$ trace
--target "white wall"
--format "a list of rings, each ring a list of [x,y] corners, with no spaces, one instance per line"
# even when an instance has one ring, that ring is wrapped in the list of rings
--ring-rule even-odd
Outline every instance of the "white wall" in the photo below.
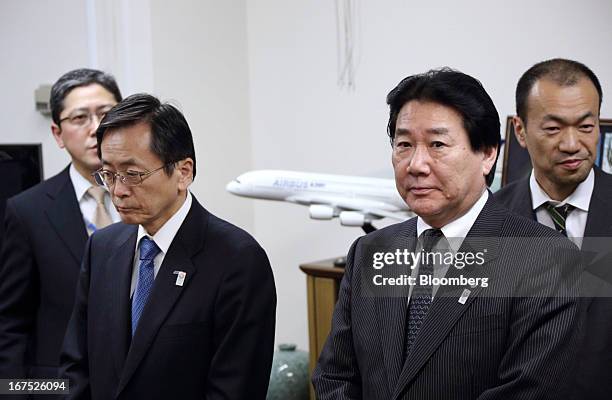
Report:
[[[34,90],[41,84],[51,84],[63,73],[78,66],[87,65],[88,57],[86,15],[85,3],[78,0],[61,0],[50,2],[43,2],[35,0],[12,0],[0,2],[0,53],[2,57],[0,64],[0,80],[2,84],[2,96],[0,100],[0,113],[2,120],[0,143],[42,143],[45,178],[52,176],[68,164],[69,158],[65,152],[57,147],[50,130],[50,118],[44,117],[34,109]]]
[[[557,56],[576,59],[590,66],[602,81],[604,92],[603,116],[612,117],[612,103],[604,93],[612,94],[612,53],[608,51],[612,42],[612,2],[606,0],[576,1],[490,1],[486,0],[421,2],[404,0],[354,1],[360,8],[361,24],[359,45],[361,56],[356,77],[356,89],[353,93],[340,90],[336,84],[336,31],[335,2],[328,0],[296,1],[272,0],[253,0],[248,2],[249,75],[253,150],[253,168],[277,168],[348,174],[377,174],[386,170],[391,177],[390,154],[385,130],[387,119],[386,94],[405,76],[446,65],[459,69],[480,79],[497,106],[504,126],[505,116],[514,113],[514,85],[523,71],[536,62]],[[336,222],[315,222],[306,219],[307,211],[297,206],[255,202],[255,234],[268,250],[274,266],[279,295],[277,342],[292,341],[307,348],[305,280],[297,265],[305,261],[320,259],[342,254],[360,233],[357,229],[340,228]]]
[[[225,185],[241,173],[251,168],[251,141],[249,123],[249,94],[246,43],[246,12],[244,0],[219,1],[209,0],[179,0],[173,1],[151,0],[151,15],[154,92],[163,99],[172,100],[182,109],[193,133],[197,162],[197,176],[191,189],[203,205],[212,212],[253,233],[253,204],[231,195],[225,191]]]

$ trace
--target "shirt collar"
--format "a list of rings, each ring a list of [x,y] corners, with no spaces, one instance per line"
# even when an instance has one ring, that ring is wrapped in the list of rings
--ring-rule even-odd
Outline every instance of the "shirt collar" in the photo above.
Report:
[[[549,201],[556,205],[570,204],[574,207],[582,210],[588,212],[590,200],[591,198],[594,186],[594,171],[591,169],[585,180],[581,182],[571,194],[567,198],[560,202],[551,199],[541,187],[535,178],[535,175],[532,169],[529,183],[532,200],[533,211]]]
[[[77,200],[80,202],[83,197],[87,192],[92,185],[89,181],[78,172],[71,162],[69,169],[69,175],[73,185],[76,194]]]
[[[481,196],[465,214],[440,228],[445,237],[449,239],[449,243],[453,251],[458,252],[463,240],[471,229],[477,218],[487,202],[489,194],[489,190],[484,190]],[[417,237],[420,237],[423,232],[428,229],[432,229],[433,228],[420,218],[422,217],[417,217]]]
[[[192,201],[192,194],[187,190],[187,195],[183,204],[175,214],[160,228],[156,234],[152,236],[148,234],[143,226],[139,224],[137,238],[137,249],[142,237],[146,236],[153,240],[162,252],[166,254],[176,234],[183,223],[191,207]]]

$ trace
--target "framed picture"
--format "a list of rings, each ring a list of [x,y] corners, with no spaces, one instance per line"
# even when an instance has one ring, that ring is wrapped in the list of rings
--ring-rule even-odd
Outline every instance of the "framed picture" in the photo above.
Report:
[[[612,120],[605,120],[607,122],[601,121],[600,126],[601,135],[599,151],[598,158],[598,164],[602,169],[605,172],[612,174]]]
[[[526,149],[522,148],[518,142],[515,135],[514,126],[512,122],[513,116],[508,116],[506,120],[505,143],[503,150],[503,156],[502,179],[501,185],[502,187],[516,180],[522,179],[530,175],[532,167],[529,155]],[[600,119],[600,142],[595,164],[600,167],[606,172],[612,174],[612,119]]]
[[[505,140],[503,152],[502,183],[501,184],[502,187],[516,180],[519,180],[526,177],[530,174],[532,167],[529,155],[526,149],[522,148],[516,138],[513,121],[513,116],[508,116],[506,120]]]

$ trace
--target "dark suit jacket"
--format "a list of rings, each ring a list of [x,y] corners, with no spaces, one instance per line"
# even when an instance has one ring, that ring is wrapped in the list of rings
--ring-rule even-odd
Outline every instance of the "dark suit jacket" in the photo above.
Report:
[[[576,375],[576,398],[585,400],[610,399],[612,395],[612,239],[612,176],[595,167],[595,180],[582,244],[583,262],[585,269],[582,280],[598,282],[595,288],[587,283],[583,291],[585,297],[586,319],[583,329],[584,338],[581,348],[578,367],[574,371]],[[533,210],[528,178],[506,186],[495,194],[496,198],[512,211],[537,221]]]
[[[139,326],[132,340],[130,332],[130,286],[138,226],[118,223],[92,234],[87,245],[77,290],[75,305],[66,335],[62,357],[62,377],[70,379],[71,389],[70,399],[265,399],[268,384],[273,351],[276,297],[272,271],[265,252],[249,234],[205,211],[194,198],[190,211],[175,237],[155,279],[153,288],[139,321]],[[186,276],[183,286],[176,286],[177,275],[173,271],[185,271]]]
[[[66,327],[72,310],[74,293],[87,235],[73,186],[67,168],[59,174],[7,200],[5,219],[5,235],[0,260],[0,378],[15,377],[56,377],[60,350]]]
[[[489,287],[440,286],[406,361],[403,356],[407,314],[407,288],[392,288],[384,293],[369,292],[372,272],[372,251],[406,249],[414,251],[416,239],[416,218],[378,230],[357,240],[350,250],[330,333],[312,378],[318,399],[365,399],[369,400],[422,399],[563,399],[564,373],[575,357],[576,330],[580,315],[575,284],[571,275],[577,255],[575,246],[556,232],[531,221],[512,215],[489,198],[461,247],[460,252],[484,252],[484,265],[466,266],[461,270],[451,266],[445,276],[489,277]],[[395,276],[399,266],[388,266],[383,269],[390,276]],[[463,305],[459,300],[465,289],[471,291]],[[518,239],[513,236],[523,236],[528,238]]]

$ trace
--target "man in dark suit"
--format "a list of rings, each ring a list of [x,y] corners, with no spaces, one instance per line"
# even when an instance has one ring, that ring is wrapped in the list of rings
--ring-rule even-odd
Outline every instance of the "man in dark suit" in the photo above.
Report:
[[[51,130],[60,148],[65,148],[71,157],[71,164],[57,175],[8,200],[6,207],[4,241],[0,257],[0,378],[56,378],[58,371],[60,349],[72,308],[78,273],[88,233],[119,219],[107,193],[96,186],[91,174],[101,166],[97,153],[95,132],[103,115],[121,99],[121,94],[113,77],[98,70],[79,69],[64,74],[52,87],[50,101],[52,116]]]
[[[524,73],[518,83],[516,91],[517,116],[513,120],[517,140],[530,154],[533,170],[528,178],[512,183],[496,193],[495,197],[509,209],[523,216],[555,229],[567,236],[581,248],[585,257],[585,303],[587,314],[583,330],[585,337],[580,353],[580,363],[576,371],[576,399],[609,399],[612,393],[612,265],[612,177],[594,165],[600,136],[599,125],[602,90],[598,77],[586,66],[573,60],[553,59],[536,64]]]
[[[564,379],[575,356],[576,333],[580,318],[575,277],[576,248],[567,239],[550,229],[511,214],[492,199],[487,188],[493,178],[500,140],[498,114],[490,98],[480,83],[470,76],[447,68],[405,78],[387,97],[390,113],[388,128],[393,150],[392,158],[398,191],[418,217],[382,229],[358,239],[350,250],[330,333],[312,378],[319,399],[560,399],[565,397]],[[421,257],[412,263],[407,261],[410,254]]]
[[[65,338],[62,356],[62,376],[70,380],[70,399],[265,399],[273,354],[276,297],[272,272],[265,252],[249,234],[207,212],[188,190],[197,170],[191,131],[182,114],[174,107],[146,94],[129,96],[109,112],[99,127],[97,136],[103,168],[95,174],[97,180],[108,187],[123,223],[113,225],[92,235],[87,245],[78,285],[74,309]]]

